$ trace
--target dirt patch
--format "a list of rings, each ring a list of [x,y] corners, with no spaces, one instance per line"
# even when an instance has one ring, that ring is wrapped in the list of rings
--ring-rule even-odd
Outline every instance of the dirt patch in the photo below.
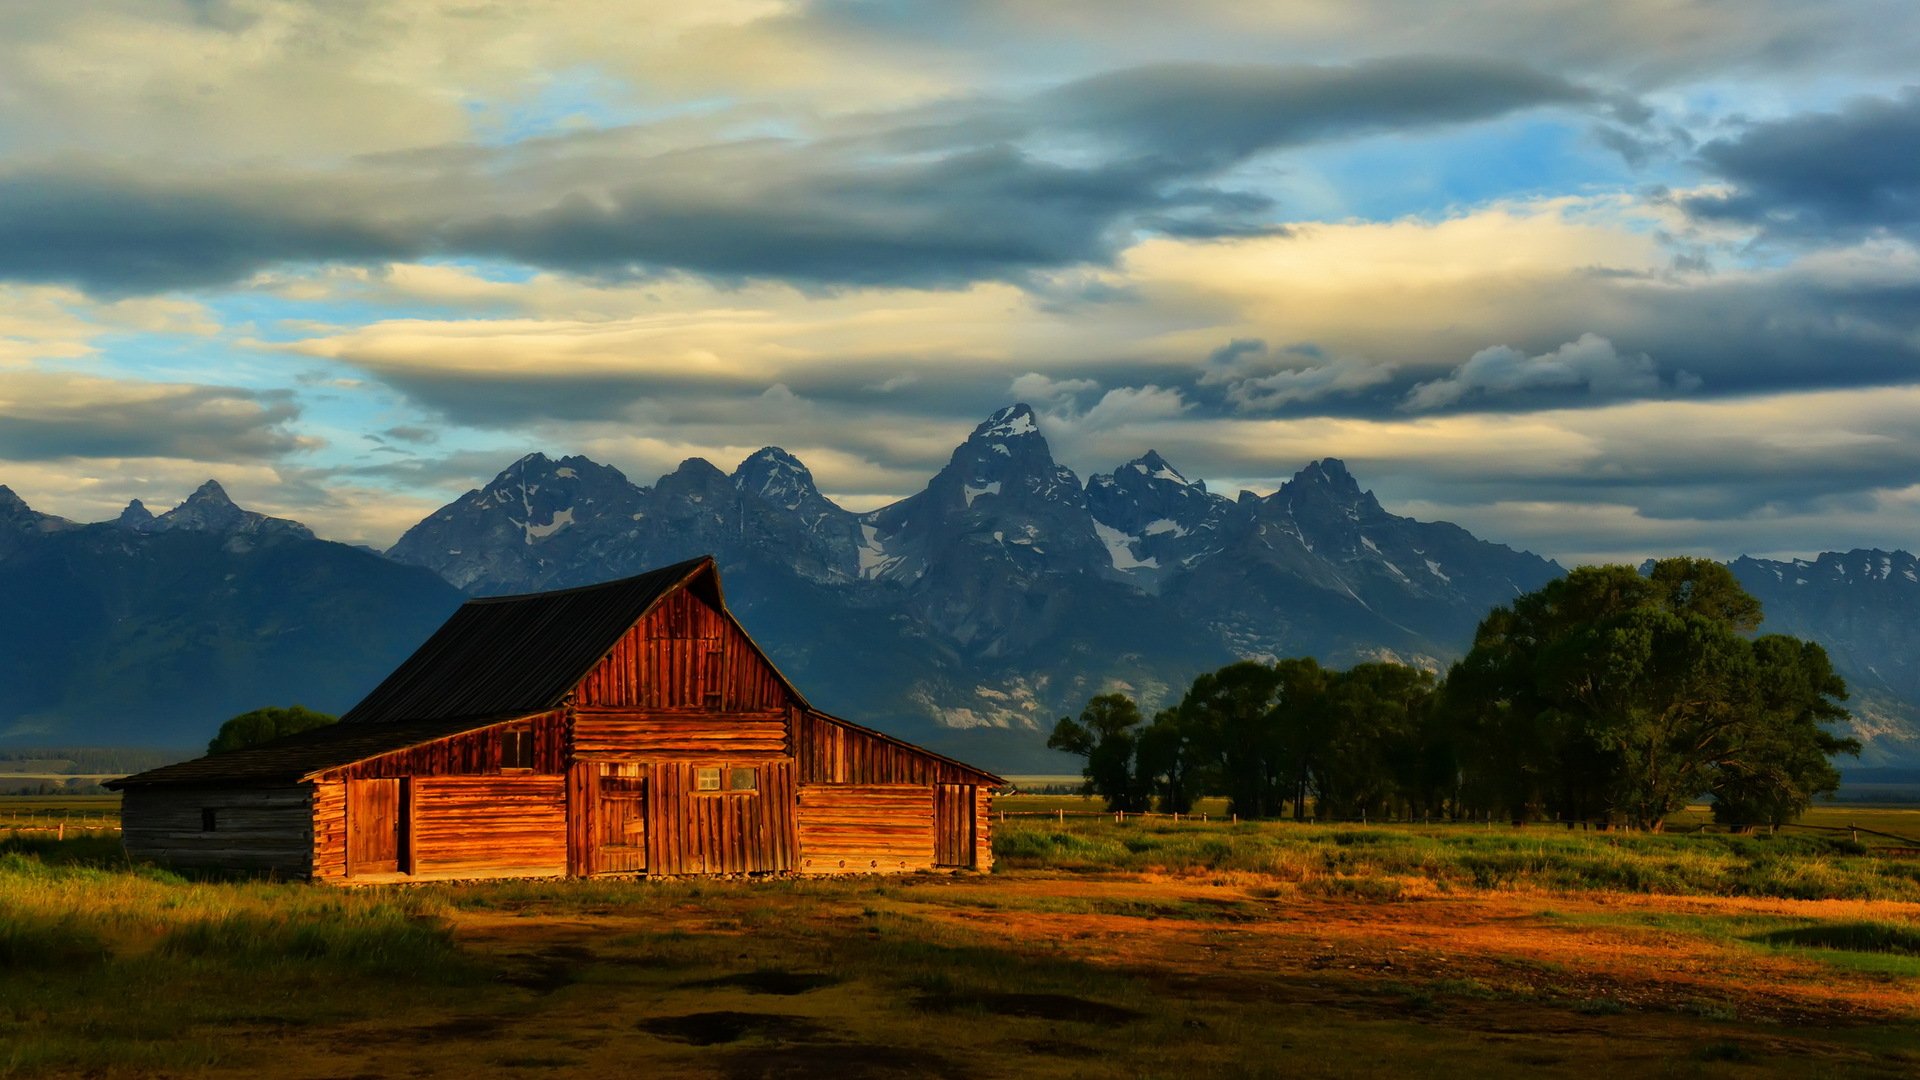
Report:
[[[443,1041],[484,1041],[503,1038],[506,1021],[499,1017],[480,1015],[463,1015],[432,1023],[400,1028],[386,1029],[357,1033],[355,1039],[371,1044],[429,1043]]]
[[[641,1030],[660,1038],[700,1046],[711,1046],[736,1042],[749,1037],[779,1042],[803,1041],[821,1036],[825,1031],[817,1024],[800,1016],[729,1011],[711,1011],[672,1017],[658,1017],[640,1021],[636,1026]]]
[[[1144,1014],[1128,1008],[1061,994],[1029,993],[944,993],[923,995],[914,1001],[917,1008],[933,1012],[980,1011],[1005,1016],[1067,1022],[1112,1025],[1140,1019]]]
[[[1074,1059],[1091,1059],[1099,1056],[1103,1053],[1099,1048],[1066,1040],[1038,1039],[1020,1041],[1018,1045],[1031,1054]]]
[[[934,1077],[943,1080],[959,1080],[968,1074],[940,1055],[921,1049],[857,1043],[812,1043],[781,1048],[777,1053],[742,1050],[733,1052],[720,1066],[728,1080],[806,1080],[829,1075],[839,1080],[888,1080],[895,1077]]]
[[[763,970],[725,976],[681,984],[683,988],[739,988],[755,993],[783,996],[794,996],[836,985],[843,981],[838,977],[824,972],[793,972],[777,970]]]
[[[526,967],[497,976],[498,981],[543,995],[553,993],[577,981],[577,971],[581,966],[595,962],[598,958],[592,950],[574,944],[555,944],[529,957]]]

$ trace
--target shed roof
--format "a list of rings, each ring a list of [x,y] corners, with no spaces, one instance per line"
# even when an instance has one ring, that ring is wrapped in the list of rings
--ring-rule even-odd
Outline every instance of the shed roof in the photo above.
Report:
[[[284,737],[258,746],[199,757],[106,782],[109,789],[151,785],[242,786],[297,782],[323,771],[515,718],[499,717],[487,721],[470,718],[417,721],[372,725],[334,724]]]

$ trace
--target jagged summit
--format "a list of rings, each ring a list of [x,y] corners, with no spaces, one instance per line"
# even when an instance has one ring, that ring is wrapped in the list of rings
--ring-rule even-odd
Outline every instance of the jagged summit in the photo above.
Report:
[[[821,497],[810,470],[799,459],[782,448],[769,446],[755,452],[738,465],[732,477],[736,489],[757,495],[786,510],[799,511]]]
[[[11,488],[0,484],[0,512],[15,512],[26,511],[31,509],[26,502],[17,495]]]
[[[1026,403],[1015,403],[999,410],[978,426],[970,436],[970,440],[997,440],[1040,435],[1034,411]]]
[[[1156,479],[1168,480],[1184,485],[1193,484],[1172,465],[1156,450],[1149,449],[1145,454],[1122,467]],[[1204,490],[1204,481],[1200,481],[1197,486]]]
[[[156,518],[140,499],[134,497],[115,519],[114,524],[127,528],[140,529],[146,527]]]
[[[235,537],[258,538],[279,536],[314,539],[312,531],[299,522],[277,518],[241,508],[235,504],[218,480],[209,479],[171,510],[141,523],[134,511],[135,504],[145,513],[145,507],[136,500],[122,514],[120,520],[144,532],[186,531],[225,534]]]

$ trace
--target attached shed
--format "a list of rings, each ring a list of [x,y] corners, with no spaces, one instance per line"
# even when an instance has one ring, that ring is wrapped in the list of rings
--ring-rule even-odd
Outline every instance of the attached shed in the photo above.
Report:
[[[991,792],[1004,781],[989,773],[813,708],[770,662],[727,609],[713,559],[706,557],[615,582],[569,590],[469,601],[338,724],[255,747],[177,763],[109,783],[123,793],[123,836],[132,856],[182,868],[222,869],[350,882],[537,876],[893,873],[934,869],[989,870]]]

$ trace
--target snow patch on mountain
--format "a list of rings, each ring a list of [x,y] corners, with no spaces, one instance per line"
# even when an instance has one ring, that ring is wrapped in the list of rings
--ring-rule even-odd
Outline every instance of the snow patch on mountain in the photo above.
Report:
[[[1096,521],[1092,526],[1108,551],[1112,567],[1117,570],[1126,571],[1144,568],[1159,569],[1159,563],[1154,557],[1140,558],[1135,554],[1135,546],[1140,542],[1140,538],[1124,533],[1112,527]]]

